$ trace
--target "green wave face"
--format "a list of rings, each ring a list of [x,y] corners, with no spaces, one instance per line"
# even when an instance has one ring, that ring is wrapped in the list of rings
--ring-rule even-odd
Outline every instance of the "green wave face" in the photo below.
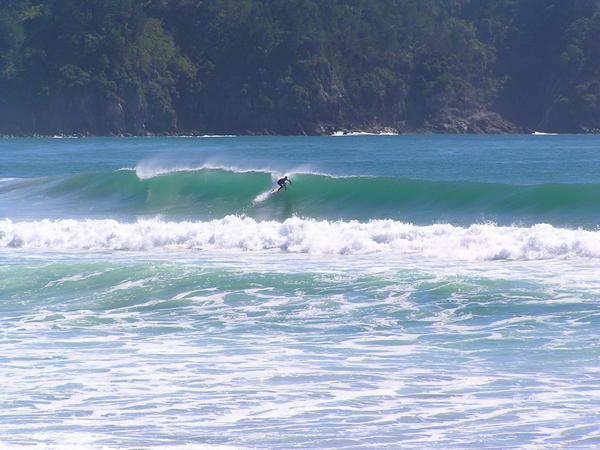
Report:
[[[222,170],[204,170],[189,172],[174,172],[147,179],[139,179],[134,171],[123,170],[111,173],[97,174],[83,174],[61,181],[47,191],[56,198],[61,197],[79,203],[88,203],[92,208],[96,205],[112,206],[116,211],[135,214],[158,214],[209,217],[221,217],[227,214],[243,213],[243,209],[252,203],[253,198],[272,185],[270,174],[257,172],[235,173]]]
[[[81,174],[65,179],[49,179],[44,183],[24,183],[22,188],[13,186],[8,194],[15,196],[15,192],[22,192],[21,202],[28,196],[50,198],[59,210],[80,214],[107,216],[116,215],[134,216],[145,215],[160,215],[203,220],[222,217],[230,214],[247,215],[258,219],[281,220],[294,216],[332,220],[341,219],[363,220],[388,218],[418,223],[448,222],[460,224],[487,221],[502,223],[535,223],[542,222],[594,226],[600,219],[600,184],[550,184],[530,186],[465,182],[446,182],[375,177],[336,177],[314,174],[296,174],[291,176],[293,184],[286,190],[274,195],[266,195],[275,186],[274,177],[268,172],[233,172],[217,168],[185,172],[173,172],[147,179],[139,179],[134,171],[126,170],[109,173]]]
[[[311,175],[297,175],[293,186],[283,195],[274,197],[271,202],[281,208],[288,208],[289,212],[300,216],[355,219],[385,218],[404,219],[428,222],[450,221],[455,222],[462,217],[469,222],[486,220],[520,222],[556,221],[574,219],[576,223],[587,216],[592,223],[600,218],[600,185],[542,185],[526,186],[465,182],[445,182],[363,177],[335,178]]]

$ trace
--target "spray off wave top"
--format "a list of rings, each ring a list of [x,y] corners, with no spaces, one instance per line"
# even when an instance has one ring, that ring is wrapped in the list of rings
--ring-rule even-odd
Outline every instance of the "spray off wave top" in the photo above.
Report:
[[[0,216],[14,218],[12,205],[18,203],[22,209],[35,202],[57,214],[38,217],[74,218],[83,216],[95,218],[153,216],[200,220],[218,219],[230,215],[242,215],[261,220],[284,220],[295,217],[335,220],[352,220],[391,219],[420,224],[451,223],[458,225],[493,222],[504,225],[529,225],[546,222],[556,225],[595,228],[600,221],[600,184],[564,184],[518,185],[456,181],[436,181],[360,176],[339,177],[313,173],[292,173],[293,186],[283,193],[273,196],[266,195],[274,186],[278,174],[267,171],[234,169],[180,167],[140,173],[133,169],[104,173],[85,173],[67,177],[11,180],[0,185]]]

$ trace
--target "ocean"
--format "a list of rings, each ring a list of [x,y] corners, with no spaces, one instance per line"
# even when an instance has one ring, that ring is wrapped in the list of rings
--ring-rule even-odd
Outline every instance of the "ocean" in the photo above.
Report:
[[[451,136],[417,135],[411,136],[0,139],[0,449],[592,449],[600,444],[600,136]],[[285,173],[294,184],[276,195],[267,194]]]

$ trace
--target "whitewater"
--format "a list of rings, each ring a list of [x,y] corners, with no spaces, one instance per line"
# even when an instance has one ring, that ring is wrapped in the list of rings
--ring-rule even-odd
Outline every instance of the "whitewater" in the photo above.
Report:
[[[474,225],[464,228],[448,225],[417,226],[389,220],[377,220],[366,223],[317,221],[292,218],[282,222],[270,221],[258,222],[254,219],[228,216],[223,219],[206,222],[166,222],[159,220],[143,220],[132,223],[120,223],[114,220],[92,220],[78,221],[70,220],[23,222],[0,221],[0,248],[16,248],[46,250],[106,250],[148,252],[164,249],[197,251],[238,250],[246,252],[273,251],[292,253],[356,255],[379,253],[389,253],[399,256],[412,256],[448,260],[492,260],[499,259],[522,260],[577,257],[600,258],[600,231],[566,230],[542,224],[527,228]]]
[[[27,139],[0,139],[0,449],[215,449],[368,449],[586,449],[600,447],[600,333],[600,138],[589,136],[359,136],[335,137],[242,137]],[[278,177],[288,174],[294,182],[286,191],[270,195]]]

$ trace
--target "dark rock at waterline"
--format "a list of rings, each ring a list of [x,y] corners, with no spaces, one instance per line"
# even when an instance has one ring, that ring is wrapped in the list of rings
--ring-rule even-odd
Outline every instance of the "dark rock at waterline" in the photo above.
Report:
[[[514,133],[521,133],[528,130],[505,119],[498,113],[486,110],[464,111],[454,108],[449,107],[441,110],[432,116],[426,119],[421,130],[430,132],[439,133],[461,134],[465,133],[474,134],[491,134]]]

